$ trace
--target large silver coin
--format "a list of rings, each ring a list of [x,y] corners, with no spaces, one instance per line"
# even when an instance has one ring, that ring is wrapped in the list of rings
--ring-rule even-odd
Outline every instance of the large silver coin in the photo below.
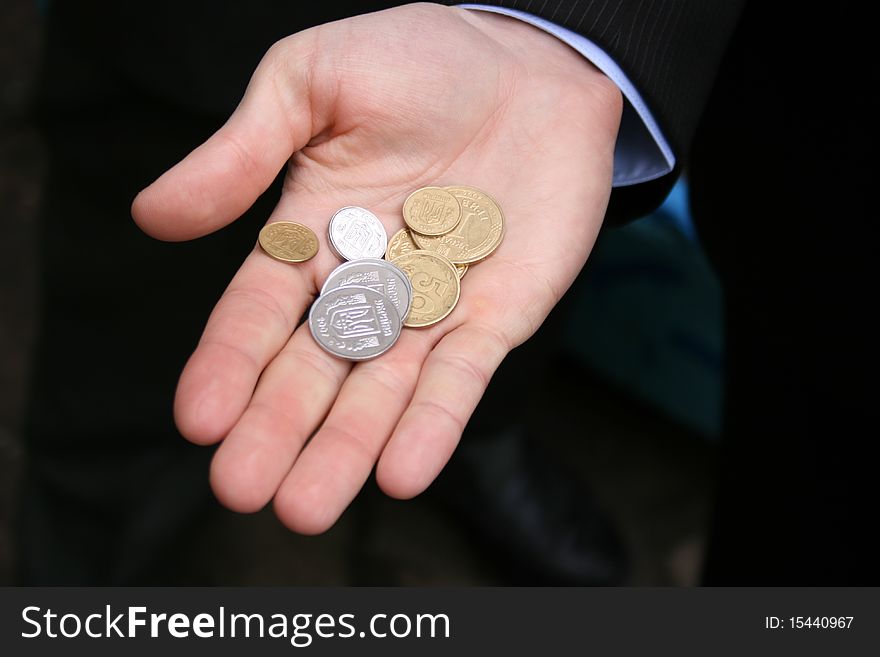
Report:
[[[380,220],[371,211],[355,206],[346,206],[337,211],[330,220],[329,229],[329,240],[332,247],[341,258],[347,260],[353,260],[363,258],[381,258],[384,254],[387,247],[387,234]]]
[[[309,324],[312,335],[320,346],[332,355],[349,360],[365,360],[378,356],[392,347],[401,334],[402,321],[396,309],[387,297],[368,287],[353,286],[329,290],[315,301],[309,312]]]
[[[385,260],[370,258],[365,258],[344,263],[340,265],[329,275],[322,288],[321,295],[332,289],[354,285],[368,287],[384,295],[392,302],[399,312],[401,320],[405,320],[409,312],[412,296],[412,287],[408,276],[395,265]]]

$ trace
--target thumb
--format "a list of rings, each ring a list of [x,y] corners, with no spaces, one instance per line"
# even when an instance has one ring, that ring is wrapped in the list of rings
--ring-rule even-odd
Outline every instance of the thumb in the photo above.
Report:
[[[314,29],[280,40],[273,45],[260,62],[238,107],[225,124],[203,144],[136,196],[131,209],[134,220],[145,232],[159,239],[174,241],[191,239],[215,231],[240,217],[270,185],[292,154],[303,147],[321,127],[313,124],[310,85],[314,46]]]

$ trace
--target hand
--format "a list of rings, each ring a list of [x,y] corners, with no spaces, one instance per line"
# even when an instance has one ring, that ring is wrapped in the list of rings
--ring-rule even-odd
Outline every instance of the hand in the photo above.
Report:
[[[221,228],[241,215],[288,164],[283,193],[269,221],[292,220],[311,226],[322,245],[315,259],[300,265],[279,264],[255,247],[212,312],[198,346],[181,375],[175,402],[176,423],[185,437],[198,444],[221,443],[212,462],[211,483],[220,501],[235,511],[257,511],[273,498],[277,516],[294,531],[316,534],[330,527],[359,491],[375,464],[379,486],[392,497],[409,498],[424,490],[447,462],[497,366],[507,353],[534,333],[585,263],[601,224],[610,191],[613,150],[623,102],[615,86],[578,54],[550,35],[515,19],[435,5],[410,5],[308,29],[276,43],[261,61],[237,110],[217,133],[136,197],[131,211],[136,221],[147,233],[166,241],[191,239]],[[402,226],[401,205],[411,190],[435,183],[479,186],[497,199],[505,213],[506,237],[496,252],[466,275],[458,305],[450,316],[427,330],[406,329],[395,347],[380,358],[355,365],[329,356],[315,344],[306,325],[296,325],[337,261],[325,240],[329,216],[342,205],[361,205],[378,214],[390,235]]]

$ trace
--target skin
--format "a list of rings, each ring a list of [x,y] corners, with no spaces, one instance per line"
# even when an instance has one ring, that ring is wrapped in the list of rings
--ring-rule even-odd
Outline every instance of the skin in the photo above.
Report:
[[[293,35],[273,45],[259,65],[237,110],[218,132],[137,196],[131,211],[140,228],[160,240],[191,240],[236,220],[287,166],[282,196],[268,221],[293,220],[312,227],[322,244],[316,258],[294,266],[276,262],[256,247],[244,262],[216,306],[179,380],[174,409],[178,429],[193,443],[220,444],[211,466],[210,481],[219,500],[233,510],[252,513],[273,500],[277,516],[292,530],[313,535],[331,527],[358,492],[375,466],[379,487],[395,498],[411,498],[424,490],[446,464],[497,366],[508,352],[533,334],[585,264],[601,224],[610,192],[613,150],[623,102],[617,87],[578,54],[553,37],[514,18],[420,3],[328,24]],[[495,254],[469,271],[458,306],[448,318],[427,330],[406,329],[396,346],[379,359],[353,365],[324,353],[298,321],[337,262],[325,238],[328,219],[342,205],[361,205],[377,213],[390,235],[403,226],[400,208],[409,193],[420,186],[462,184],[483,188],[499,201],[506,215],[506,236]]]

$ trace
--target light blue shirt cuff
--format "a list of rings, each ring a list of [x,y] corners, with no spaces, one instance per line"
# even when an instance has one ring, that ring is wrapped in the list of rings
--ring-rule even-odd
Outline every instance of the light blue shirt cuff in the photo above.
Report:
[[[493,12],[517,18],[555,36],[583,55],[618,86],[625,100],[623,114],[615,148],[613,182],[614,187],[638,184],[658,178],[673,170],[676,160],[673,151],[641,95],[617,63],[597,44],[583,36],[530,13],[513,9],[486,5],[462,4],[457,6],[461,8]]]

